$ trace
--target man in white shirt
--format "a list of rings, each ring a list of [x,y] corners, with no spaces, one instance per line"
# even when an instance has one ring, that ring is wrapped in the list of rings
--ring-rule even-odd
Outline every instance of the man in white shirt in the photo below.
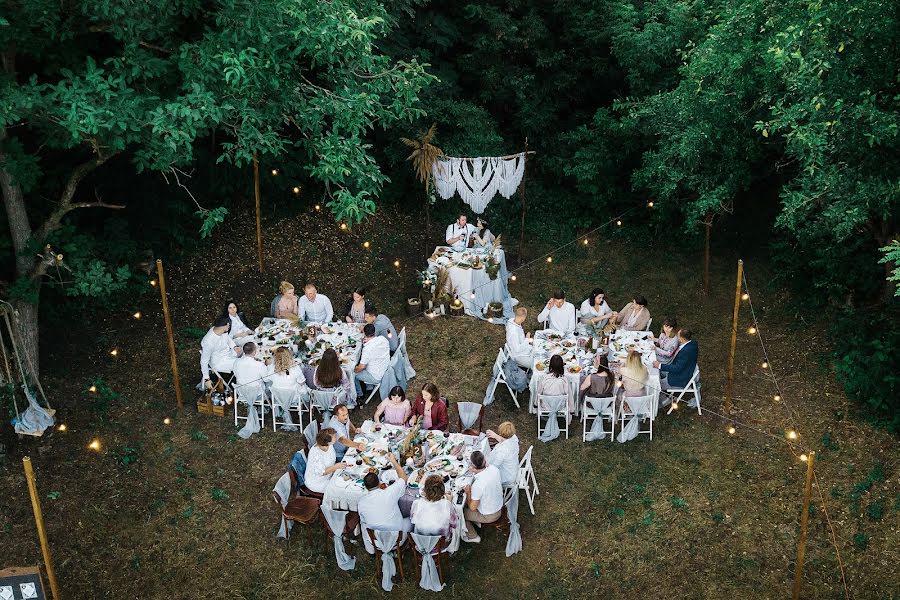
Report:
[[[533,366],[533,351],[531,335],[525,333],[522,325],[527,317],[527,309],[524,307],[518,307],[515,311],[514,319],[507,321],[506,327],[506,343],[513,359],[522,367],[528,369]]]
[[[234,362],[234,374],[238,390],[245,390],[244,397],[251,401],[255,400],[257,385],[265,386],[265,383],[270,382],[274,370],[271,365],[272,360],[268,359],[264,362],[256,358],[257,346],[254,342],[246,342],[243,346],[243,356]]]
[[[406,482],[407,476],[393,454],[389,452],[386,456],[397,474],[397,480],[382,489],[377,473],[368,473],[364,478],[363,482],[367,492],[358,502],[357,510],[361,521],[367,528],[375,530],[408,532],[412,530],[410,519],[403,517],[399,506],[399,499],[406,493]]]
[[[465,487],[466,503],[464,508],[465,530],[461,540],[471,543],[477,543],[481,541],[476,529],[475,523],[493,523],[500,518],[503,505],[503,492],[500,471],[494,466],[489,464],[481,451],[474,451],[470,458],[470,471],[475,474],[473,483]]]
[[[317,288],[312,284],[307,284],[304,289],[304,295],[299,300],[299,317],[302,321],[322,323],[331,322],[333,319],[334,313],[331,301],[328,297],[322,294],[317,294]]]
[[[227,382],[233,372],[235,360],[241,352],[229,334],[231,322],[227,315],[222,315],[217,319],[201,341],[201,356],[200,363],[204,386],[208,389],[212,389],[214,381],[218,381],[218,377],[210,371],[215,369]]]
[[[477,229],[472,225],[467,223],[467,218],[465,214],[460,214],[457,220],[447,227],[445,238],[446,244],[456,251],[464,251],[469,245],[470,239],[477,233]]]
[[[386,315],[378,313],[377,309],[373,306],[366,310],[364,316],[365,322],[373,324],[375,328],[376,335],[384,337],[388,340],[391,355],[397,350],[399,343],[399,337],[395,328],[390,320]]]
[[[547,328],[558,331],[564,335],[572,334],[575,330],[576,326],[576,311],[574,305],[566,301],[564,292],[559,289],[547,303],[543,310],[538,316],[538,321],[541,322],[547,321]]]
[[[389,365],[390,359],[390,349],[388,341],[385,337],[377,336],[375,332],[375,326],[368,322],[363,329],[364,336],[362,353],[359,362],[355,368],[355,385],[358,400],[362,400],[364,395],[362,383],[377,385],[381,380]]]

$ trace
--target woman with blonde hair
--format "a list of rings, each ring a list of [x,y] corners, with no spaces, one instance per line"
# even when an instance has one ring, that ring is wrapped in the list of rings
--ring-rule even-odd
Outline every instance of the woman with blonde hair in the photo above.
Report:
[[[637,397],[645,395],[645,391],[649,376],[649,371],[644,365],[641,360],[641,354],[634,350],[630,350],[624,365],[620,368],[619,375],[625,397]]]
[[[296,362],[290,350],[283,346],[276,349],[274,356],[274,372],[272,376],[272,387],[282,389],[295,389],[301,384],[305,386],[305,378],[303,374],[302,369]]]
[[[271,315],[276,318],[297,319],[299,314],[299,299],[296,295],[294,285],[287,281],[281,281],[279,288],[280,293],[273,299],[271,306]]]
[[[513,484],[518,480],[519,464],[519,442],[513,422],[505,421],[500,424],[496,433],[489,429],[486,434],[489,439],[498,442],[492,449],[487,462],[497,467],[500,472],[502,484]]]

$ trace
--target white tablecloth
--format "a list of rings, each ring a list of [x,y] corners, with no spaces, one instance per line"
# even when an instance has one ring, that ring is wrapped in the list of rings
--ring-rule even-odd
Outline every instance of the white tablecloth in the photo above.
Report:
[[[653,395],[657,407],[660,393],[660,370],[653,367],[653,362],[657,360],[656,348],[651,339],[652,334],[648,332],[639,332],[618,330],[610,336],[608,360],[611,365],[615,362],[623,363],[627,356],[629,347],[633,346],[641,353],[642,363],[647,367],[649,374],[646,390],[648,395]]]
[[[570,406],[574,409],[574,414],[580,414],[580,407],[578,402],[580,385],[585,376],[593,372],[593,361],[595,353],[590,347],[590,337],[563,336],[560,332],[549,330],[536,331],[533,344],[534,348],[530,394],[529,411],[534,415],[537,411],[538,391],[543,380],[547,376],[550,359],[554,354],[560,354],[563,358],[565,366],[565,377],[569,387]]]
[[[470,249],[463,252],[454,251],[445,246],[438,246],[428,261],[428,269],[435,272],[439,266],[448,269],[450,293],[456,293],[463,304],[466,314],[482,318],[490,302],[502,302],[504,307],[504,317],[492,320],[498,324],[503,324],[507,319],[512,317],[512,307],[517,303],[509,294],[507,284],[509,274],[506,265],[505,254],[502,248],[493,250],[493,256],[500,262],[498,274],[494,280],[490,279],[483,264],[484,259],[488,256],[486,249]],[[471,263],[477,256],[482,262],[482,266],[478,268],[468,268],[457,266],[461,263]],[[470,297],[474,290],[475,298]]]

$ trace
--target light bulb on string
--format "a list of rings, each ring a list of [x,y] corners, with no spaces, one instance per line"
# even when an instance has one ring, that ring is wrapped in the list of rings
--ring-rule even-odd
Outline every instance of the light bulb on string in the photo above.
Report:
[[[782,398],[781,397],[780,395],[776,394],[775,396],[774,394],[773,400],[777,402],[780,402]]]
[[[97,389],[96,385],[91,385],[88,389],[88,391],[92,393],[96,393]]]
[[[67,431],[67,425],[65,424],[60,424],[57,428],[57,430],[63,432]]]
[[[617,220],[616,223],[617,226],[622,226],[622,222],[621,220]]]
[[[296,186],[295,185],[292,189],[292,190],[295,195],[299,195],[301,190],[300,191],[300,187]]]
[[[793,430],[789,430],[786,434],[787,439],[792,440],[796,440],[798,436],[798,434]]]
[[[90,442],[88,446],[88,448],[94,451],[99,451],[101,448],[101,444],[99,440],[95,438],[95,439]]]
[[[395,260],[393,264],[395,268],[399,268],[400,266],[400,262],[399,260]]]
[[[552,263],[552,256],[548,256],[546,259],[547,264],[548,263]]]
[[[152,279],[149,281],[150,285],[155,287],[157,285],[157,281],[156,279]]]
[[[493,323],[493,317],[488,317],[488,319],[487,319],[489,323]]]
[[[808,461],[808,457],[807,454],[803,453],[799,457],[801,461],[806,462]]]
[[[583,241],[583,245],[587,246],[589,242],[587,238],[584,238]]]
[[[745,292],[745,293],[742,294],[741,299],[744,300],[744,301],[749,300],[749,294]]]
[[[736,429],[733,424],[732,426],[729,426],[727,430],[730,435],[734,435],[736,433]]]
[[[475,299],[476,295],[474,291],[474,289],[470,294],[470,298],[473,299]]]
[[[347,228],[347,224],[343,222],[340,225],[340,229],[342,230],[346,230]]]
[[[510,276],[510,280],[512,281],[516,281],[517,278],[515,274],[513,274]]]
[[[757,333],[757,328],[752,326],[747,329],[747,332],[749,335],[753,335]]]
[[[769,363],[765,361],[763,361],[761,365],[761,368],[764,369],[768,369],[769,365]]]
[[[363,247],[367,249],[369,249],[370,245],[370,243],[369,241],[365,241],[363,244]]]
[[[117,357],[118,355],[118,350],[114,348],[114,349],[111,350],[109,354],[114,357]]]
[[[647,204],[648,208],[652,208],[654,207],[654,203],[653,201],[649,201]]]
[[[677,410],[679,407],[679,406],[678,402],[673,402],[672,406],[673,410]]]
[[[271,171],[271,175],[274,176],[278,176],[279,174],[279,170],[277,169],[272,169]]]
[[[316,203],[315,207],[314,207],[316,211],[320,211],[321,209],[321,205],[317,204]]]
[[[169,425],[171,423],[171,419],[170,417],[166,417],[162,420],[165,425]]]
[[[135,320],[139,320],[141,317],[142,316],[140,312],[138,311],[132,315]]]

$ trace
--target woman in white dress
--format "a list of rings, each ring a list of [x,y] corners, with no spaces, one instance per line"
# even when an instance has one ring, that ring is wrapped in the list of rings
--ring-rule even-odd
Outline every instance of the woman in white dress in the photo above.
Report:
[[[413,502],[410,513],[410,521],[414,527],[415,534],[450,537],[451,530],[455,528],[457,516],[450,501],[446,496],[444,484],[442,477],[437,475],[430,475],[425,481],[423,486],[422,495]]]
[[[492,449],[488,459],[489,464],[496,466],[500,472],[502,483],[507,484],[517,483],[519,468],[519,442],[514,424],[506,420],[500,424],[496,433],[489,429],[486,434],[489,439],[498,442]]]
[[[603,289],[595,287],[581,305],[579,312],[579,318],[582,323],[589,324],[595,327],[604,327],[613,314],[608,304],[605,299],[605,293]]]
[[[223,315],[228,317],[231,322],[231,328],[229,334],[236,342],[242,338],[246,338],[254,335],[254,331],[245,322],[245,316],[237,304],[233,301],[228,301],[225,306],[223,311]],[[240,342],[252,341],[249,339],[245,339]]]
[[[561,356],[557,355],[553,355],[550,360],[547,368],[548,374],[539,382],[538,394],[545,396],[567,396],[567,403],[569,411],[569,421],[574,411],[574,399],[572,396],[569,384],[565,376],[565,369],[564,362]],[[546,410],[549,409],[545,404],[541,409]]]
[[[319,431],[316,437],[316,445],[310,449],[304,477],[304,484],[310,491],[323,494],[334,472],[348,467],[344,462],[336,462],[336,454],[333,446],[336,434],[335,430],[331,428],[326,428]]]
[[[290,350],[283,346],[276,349],[274,356],[273,373],[271,377],[271,386],[272,390],[282,390],[286,391],[285,398],[290,398],[292,393],[298,393],[304,396],[308,389],[301,365],[296,364]]]

